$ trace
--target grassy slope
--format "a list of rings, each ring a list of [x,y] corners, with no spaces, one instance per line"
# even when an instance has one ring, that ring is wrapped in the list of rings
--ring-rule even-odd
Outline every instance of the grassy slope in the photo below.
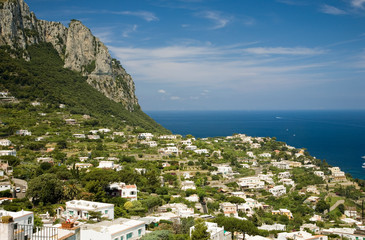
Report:
[[[54,48],[49,44],[41,44],[29,47],[28,51],[31,57],[31,61],[27,62],[20,58],[11,58],[4,48],[0,48],[0,87],[2,86],[10,91],[12,95],[21,100],[27,100],[31,101],[36,100],[47,103],[52,107],[56,109],[60,103],[66,104],[72,113],[84,114],[88,114],[94,117],[107,126],[117,127],[126,124],[134,126],[138,126],[148,131],[169,132],[148,116],[136,105],[136,112],[130,112],[125,109],[122,104],[113,101],[109,99],[92,87],[86,82],[86,78],[79,73],[63,68],[63,62],[58,55]]]

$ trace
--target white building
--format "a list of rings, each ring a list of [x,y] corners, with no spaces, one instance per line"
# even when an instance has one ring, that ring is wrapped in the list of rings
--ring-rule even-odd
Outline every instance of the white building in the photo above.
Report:
[[[230,240],[231,238],[231,233],[229,232],[225,232],[224,227],[218,227],[218,224],[216,223],[209,222],[205,222],[205,224],[207,227],[207,232],[211,233],[210,234],[210,239],[219,240]],[[194,226],[190,228],[190,237],[192,233],[193,232],[195,228]]]
[[[232,192],[230,193],[232,196],[239,197],[245,199],[246,199],[246,194],[243,192]]]
[[[153,147],[157,147],[157,145],[158,145],[156,141],[145,141],[140,143],[143,144],[147,145],[152,148]]]
[[[90,217],[89,213],[92,212],[100,212],[102,217],[104,217],[113,220],[114,218],[114,204],[112,204],[96,202],[81,200],[74,200],[66,202],[66,212],[65,210],[66,219],[82,219],[86,220]]]
[[[155,136],[151,133],[141,133],[138,135],[138,139],[141,139],[150,140]]]
[[[283,183],[281,184],[286,185],[294,186],[295,184],[295,183],[292,179],[286,178],[279,180],[279,183]]]
[[[286,232],[278,233],[278,235],[277,240],[285,240],[289,239],[302,240],[328,240],[328,237],[324,235],[313,235],[305,231],[298,231],[296,232],[289,232],[291,233]]]
[[[228,217],[233,215],[234,216],[238,216],[237,207],[237,205],[229,202],[224,202],[220,204],[220,210],[221,208],[225,216],[229,216]]]
[[[100,165],[96,168],[110,169],[114,169],[118,171],[119,171],[123,168],[118,164],[115,164],[114,161],[100,161],[99,164]]]
[[[325,176],[323,171],[314,171],[314,174],[320,177],[324,178]]]
[[[16,156],[16,150],[0,150],[0,156]]]
[[[111,132],[111,130],[106,128],[103,128],[98,130],[100,133],[107,133]]]
[[[192,151],[196,150],[197,148],[197,146],[193,145],[189,145],[185,147],[185,150]]]
[[[73,137],[82,139],[86,138],[86,135],[84,134],[73,134]]]
[[[288,178],[291,176],[290,172],[286,171],[284,172],[282,172],[278,173],[278,177],[279,179]]]
[[[197,154],[207,154],[210,152],[206,149],[197,149],[193,151]]]
[[[273,196],[278,197],[283,195],[286,194],[286,187],[282,185],[279,185],[274,187],[270,189],[269,188],[269,192],[273,194]]]
[[[172,140],[177,138],[177,135],[163,135],[159,136],[159,139],[164,139],[167,140],[165,139]]]
[[[233,168],[227,165],[221,165],[216,168],[218,168],[217,171],[222,174],[225,175],[231,175],[233,173],[232,169]]]
[[[178,155],[179,152],[177,147],[165,147],[167,148],[163,148],[159,149],[159,153],[164,154],[165,154],[169,155],[174,154]]]
[[[261,157],[266,158],[270,158],[271,156],[271,154],[269,153],[263,153],[258,155]]]
[[[258,229],[270,231],[275,231],[273,230],[280,231],[285,231],[286,229],[286,225],[281,224],[277,224],[269,225],[263,224],[263,225],[258,227]]]
[[[0,192],[2,191],[11,190],[11,183],[8,181],[4,182],[0,182]]]
[[[243,178],[240,178],[238,184],[241,188],[256,189],[264,188],[265,184],[259,177],[247,177]]]
[[[137,191],[137,186],[133,184],[134,185],[126,185],[125,183],[121,182],[117,183],[114,183],[110,184],[109,188],[113,191],[112,195],[115,196],[119,196],[123,198],[130,199],[128,200],[133,201],[137,200],[137,195],[138,189]]]
[[[181,184],[181,188],[184,192],[185,191],[188,189],[196,190],[196,187],[194,182],[192,181],[190,181],[186,180],[188,181],[183,181]]]
[[[25,211],[23,210],[16,212],[7,211],[3,210],[0,210],[0,218],[3,216],[9,216],[13,217],[14,223],[20,224],[23,225],[33,225],[34,223],[34,216],[33,212],[29,211]]]
[[[88,224],[82,225],[81,230],[81,235],[80,240],[132,240],[139,239],[146,234],[145,222],[136,220],[132,220],[123,218],[120,218],[113,221],[105,221],[94,224]]]
[[[11,141],[7,139],[0,139],[0,146],[10,146],[11,145]]]
[[[16,135],[29,136],[31,136],[31,132],[27,130],[17,130],[16,133]]]

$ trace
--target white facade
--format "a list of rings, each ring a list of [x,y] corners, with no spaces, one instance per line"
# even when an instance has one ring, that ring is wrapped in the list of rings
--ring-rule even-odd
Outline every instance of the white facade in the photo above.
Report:
[[[189,145],[185,147],[185,150],[189,150],[192,151],[197,149],[197,146],[193,145]]]
[[[230,232],[226,232],[224,231],[224,227],[218,227],[218,224],[216,223],[209,222],[205,222],[205,224],[207,227],[207,232],[211,233],[210,234],[210,239],[215,240],[230,240],[231,238],[231,234]],[[192,233],[193,232],[195,228],[194,226],[190,228],[190,237]]]
[[[196,190],[196,187],[194,182],[192,181],[183,181],[181,184],[182,187],[180,188],[184,191],[186,191],[188,189]]]
[[[110,222],[109,221],[105,221],[95,224],[86,224],[81,227],[81,233],[80,240],[132,240],[139,239],[146,234],[145,224],[146,223],[142,221],[120,218]]]
[[[207,154],[210,152],[206,149],[197,149],[193,151],[197,154]]]
[[[11,145],[11,141],[7,139],[0,139],[0,146],[10,146]]]
[[[282,172],[278,173],[278,177],[279,179],[288,178],[291,176],[290,172],[284,171],[286,172]]]
[[[121,182],[117,183],[113,183],[108,187],[112,190],[116,191],[118,195],[119,196],[123,198],[130,199],[128,200],[133,201],[137,200],[137,195],[138,189],[137,191],[137,186],[133,184],[134,185],[126,185],[125,183]]]
[[[118,164],[114,164],[114,161],[100,161],[99,164],[100,165],[96,168],[112,169],[117,169],[115,170],[119,171],[121,170],[121,166]]]
[[[232,167],[226,165],[222,165],[217,167],[218,169],[217,171],[223,174],[224,175],[228,175],[233,173],[232,168]]]
[[[278,197],[283,195],[286,194],[286,187],[282,185],[279,185],[274,187],[270,189],[269,188],[269,192],[273,194],[273,196]]]
[[[17,130],[16,133],[18,135],[27,136],[31,136],[31,132],[27,130]]]
[[[244,178],[240,178],[238,184],[239,186],[243,188],[256,189],[264,188],[265,184],[259,177],[246,177]]]
[[[0,150],[0,156],[16,156],[16,150]]]
[[[2,215],[3,216],[9,216],[13,217],[14,223],[25,225],[33,225],[34,223],[34,216],[33,212],[29,211],[24,211],[24,210],[16,212],[7,211],[3,210],[0,210],[0,219]]]
[[[0,193],[2,191],[11,190],[11,183],[9,182],[0,182]]]
[[[155,136],[151,133],[141,133],[138,135],[138,139],[141,139],[150,140]]]
[[[270,158],[271,156],[271,154],[269,153],[263,153],[258,155],[261,157],[266,158]]]
[[[84,134],[73,134],[73,137],[82,139],[86,138],[86,135]]]
[[[96,202],[81,200],[71,200],[73,201],[66,202],[66,209],[65,214],[67,219],[85,219],[85,220],[89,219],[89,212],[99,212],[101,213],[103,218],[104,217],[113,220],[114,218],[114,204],[112,204]]]

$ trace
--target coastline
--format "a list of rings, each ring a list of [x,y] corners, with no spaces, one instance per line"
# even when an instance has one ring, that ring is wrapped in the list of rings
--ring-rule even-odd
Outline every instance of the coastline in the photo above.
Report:
[[[341,167],[345,172],[350,174],[355,178],[365,179],[365,170],[362,166],[365,144],[361,137],[365,135],[365,110],[336,110],[321,111],[317,110],[289,111],[284,111],[279,111],[145,111],[159,123],[174,133],[183,135],[190,134],[198,138],[224,136],[228,136],[237,133],[247,134],[248,136],[275,137],[279,140],[297,148],[306,148],[311,155],[320,159],[324,159],[331,165]]]

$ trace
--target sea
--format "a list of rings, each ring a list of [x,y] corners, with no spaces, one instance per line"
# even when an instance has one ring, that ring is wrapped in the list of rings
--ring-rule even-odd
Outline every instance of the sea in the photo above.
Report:
[[[249,136],[274,137],[279,141],[285,142],[289,145],[299,148],[305,148],[313,156],[321,160],[325,159],[330,165],[339,167],[344,171],[351,174],[355,178],[365,179],[365,168],[361,168],[365,160],[365,110],[324,111],[316,110],[306,111],[144,111],[151,117],[174,134],[180,134],[184,136],[190,134],[197,138],[225,136],[229,136],[235,133],[241,133]]]

